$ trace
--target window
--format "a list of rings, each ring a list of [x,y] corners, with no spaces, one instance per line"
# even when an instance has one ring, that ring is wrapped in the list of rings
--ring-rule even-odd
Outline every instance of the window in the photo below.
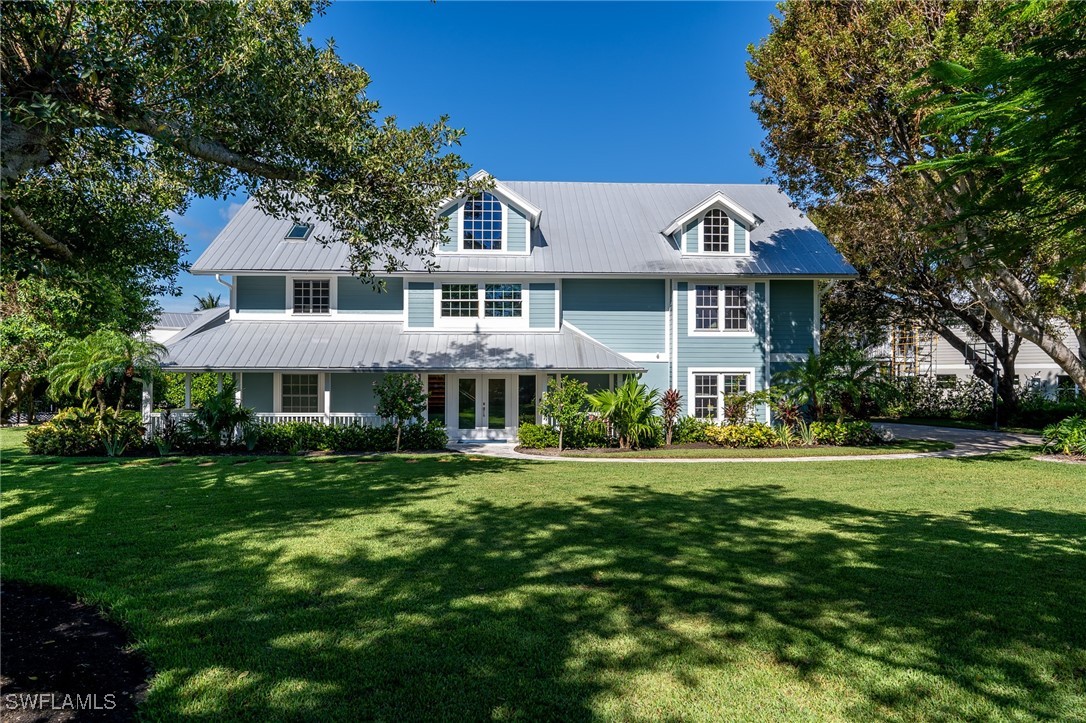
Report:
[[[463,216],[463,249],[468,250],[500,250],[502,246],[502,206],[496,197],[489,193],[483,192],[465,201]]]
[[[536,379],[535,375],[520,375],[518,378],[518,414],[519,424],[534,424],[536,421]]]
[[[479,313],[478,284],[443,284],[441,288],[441,317],[477,317]]]
[[[694,304],[694,329],[700,331],[748,331],[748,286],[738,286],[696,285]]]
[[[715,330],[719,328],[719,287],[715,286],[697,285],[695,289],[695,328],[699,330]]]
[[[692,375],[693,403],[693,416],[702,419],[724,419],[724,399],[729,396],[745,394],[750,391],[751,373],[746,371],[736,372],[697,372]]]
[[[728,253],[730,249],[729,227],[730,223],[729,217],[722,211],[718,209],[711,209],[703,218],[703,251],[707,253]]]
[[[718,374],[695,374],[694,379],[694,417],[701,419],[711,419],[717,417],[718,391]]]
[[[294,224],[286,234],[285,239],[290,240],[305,240],[312,229],[312,226],[308,224]]]
[[[297,314],[316,314],[329,313],[330,307],[330,281],[324,280],[295,279],[293,283],[293,312]]]
[[[522,297],[520,284],[487,284],[485,288],[484,311],[485,317],[522,317]]]
[[[314,413],[319,411],[318,380],[318,374],[282,374],[281,410],[285,413]]]

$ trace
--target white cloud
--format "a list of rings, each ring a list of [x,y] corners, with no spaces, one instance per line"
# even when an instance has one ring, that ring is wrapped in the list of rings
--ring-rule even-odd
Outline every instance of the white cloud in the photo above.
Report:
[[[224,221],[230,221],[244,205],[243,203],[231,202],[224,208],[220,208],[219,213]]]

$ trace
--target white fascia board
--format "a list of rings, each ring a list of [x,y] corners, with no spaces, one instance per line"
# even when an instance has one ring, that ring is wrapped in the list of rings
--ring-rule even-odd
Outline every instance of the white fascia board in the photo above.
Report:
[[[757,225],[761,220],[751,212],[721,192],[717,191],[701,202],[679,216],[661,232],[666,236],[670,236],[680,230],[686,223],[703,214],[715,205],[719,205],[745,223],[749,229]]]
[[[474,181],[490,179],[494,181],[494,186],[490,191],[504,202],[517,208],[526,214],[529,219],[532,228],[537,228],[543,211],[529,202],[520,195],[508,188],[484,170],[480,170],[471,176],[469,180]],[[438,214],[443,213],[463,199],[462,195],[445,200],[438,208]]]

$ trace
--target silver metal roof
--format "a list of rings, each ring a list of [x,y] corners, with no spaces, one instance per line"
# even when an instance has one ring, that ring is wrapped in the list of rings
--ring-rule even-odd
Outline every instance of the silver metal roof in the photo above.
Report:
[[[648,184],[500,181],[503,185],[543,210],[539,227],[532,231],[532,254],[523,256],[475,253],[437,255],[439,272],[578,275],[797,275],[821,277],[850,276],[856,273],[829,241],[775,186],[752,184]],[[318,225],[310,240],[300,242],[283,239],[293,222],[267,217],[250,199],[191,268],[194,273],[309,271],[347,272],[348,248],[343,244],[323,245],[311,239],[330,231]],[[684,256],[661,231],[677,217],[719,191],[763,220],[750,234],[751,257]],[[425,270],[418,259],[408,259],[408,270]]]
[[[159,315],[154,325],[154,328],[163,329],[183,329],[199,317],[199,313],[169,312],[164,312]]]
[[[556,332],[486,333],[405,332],[401,322],[225,321],[220,318],[190,333],[183,332],[167,342],[168,355],[162,364],[165,371],[246,370],[460,371],[481,370],[644,371],[641,367],[584,334],[568,329]]]

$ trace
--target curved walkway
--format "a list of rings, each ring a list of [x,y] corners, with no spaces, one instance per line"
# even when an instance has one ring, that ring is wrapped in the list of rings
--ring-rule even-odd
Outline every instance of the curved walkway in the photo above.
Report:
[[[1034,435],[916,425],[884,423],[875,426],[892,432],[896,439],[922,439],[948,442],[956,445],[952,449],[930,452],[889,453],[885,454],[783,457],[658,458],[556,457],[515,452],[515,443],[464,443],[450,444],[449,449],[477,455],[523,460],[559,462],[616,463],[742,463],[860,461],[870,460],[967,457],[984,455],[1002,451],[1026,444],[1041,444],[1041,437]]]

